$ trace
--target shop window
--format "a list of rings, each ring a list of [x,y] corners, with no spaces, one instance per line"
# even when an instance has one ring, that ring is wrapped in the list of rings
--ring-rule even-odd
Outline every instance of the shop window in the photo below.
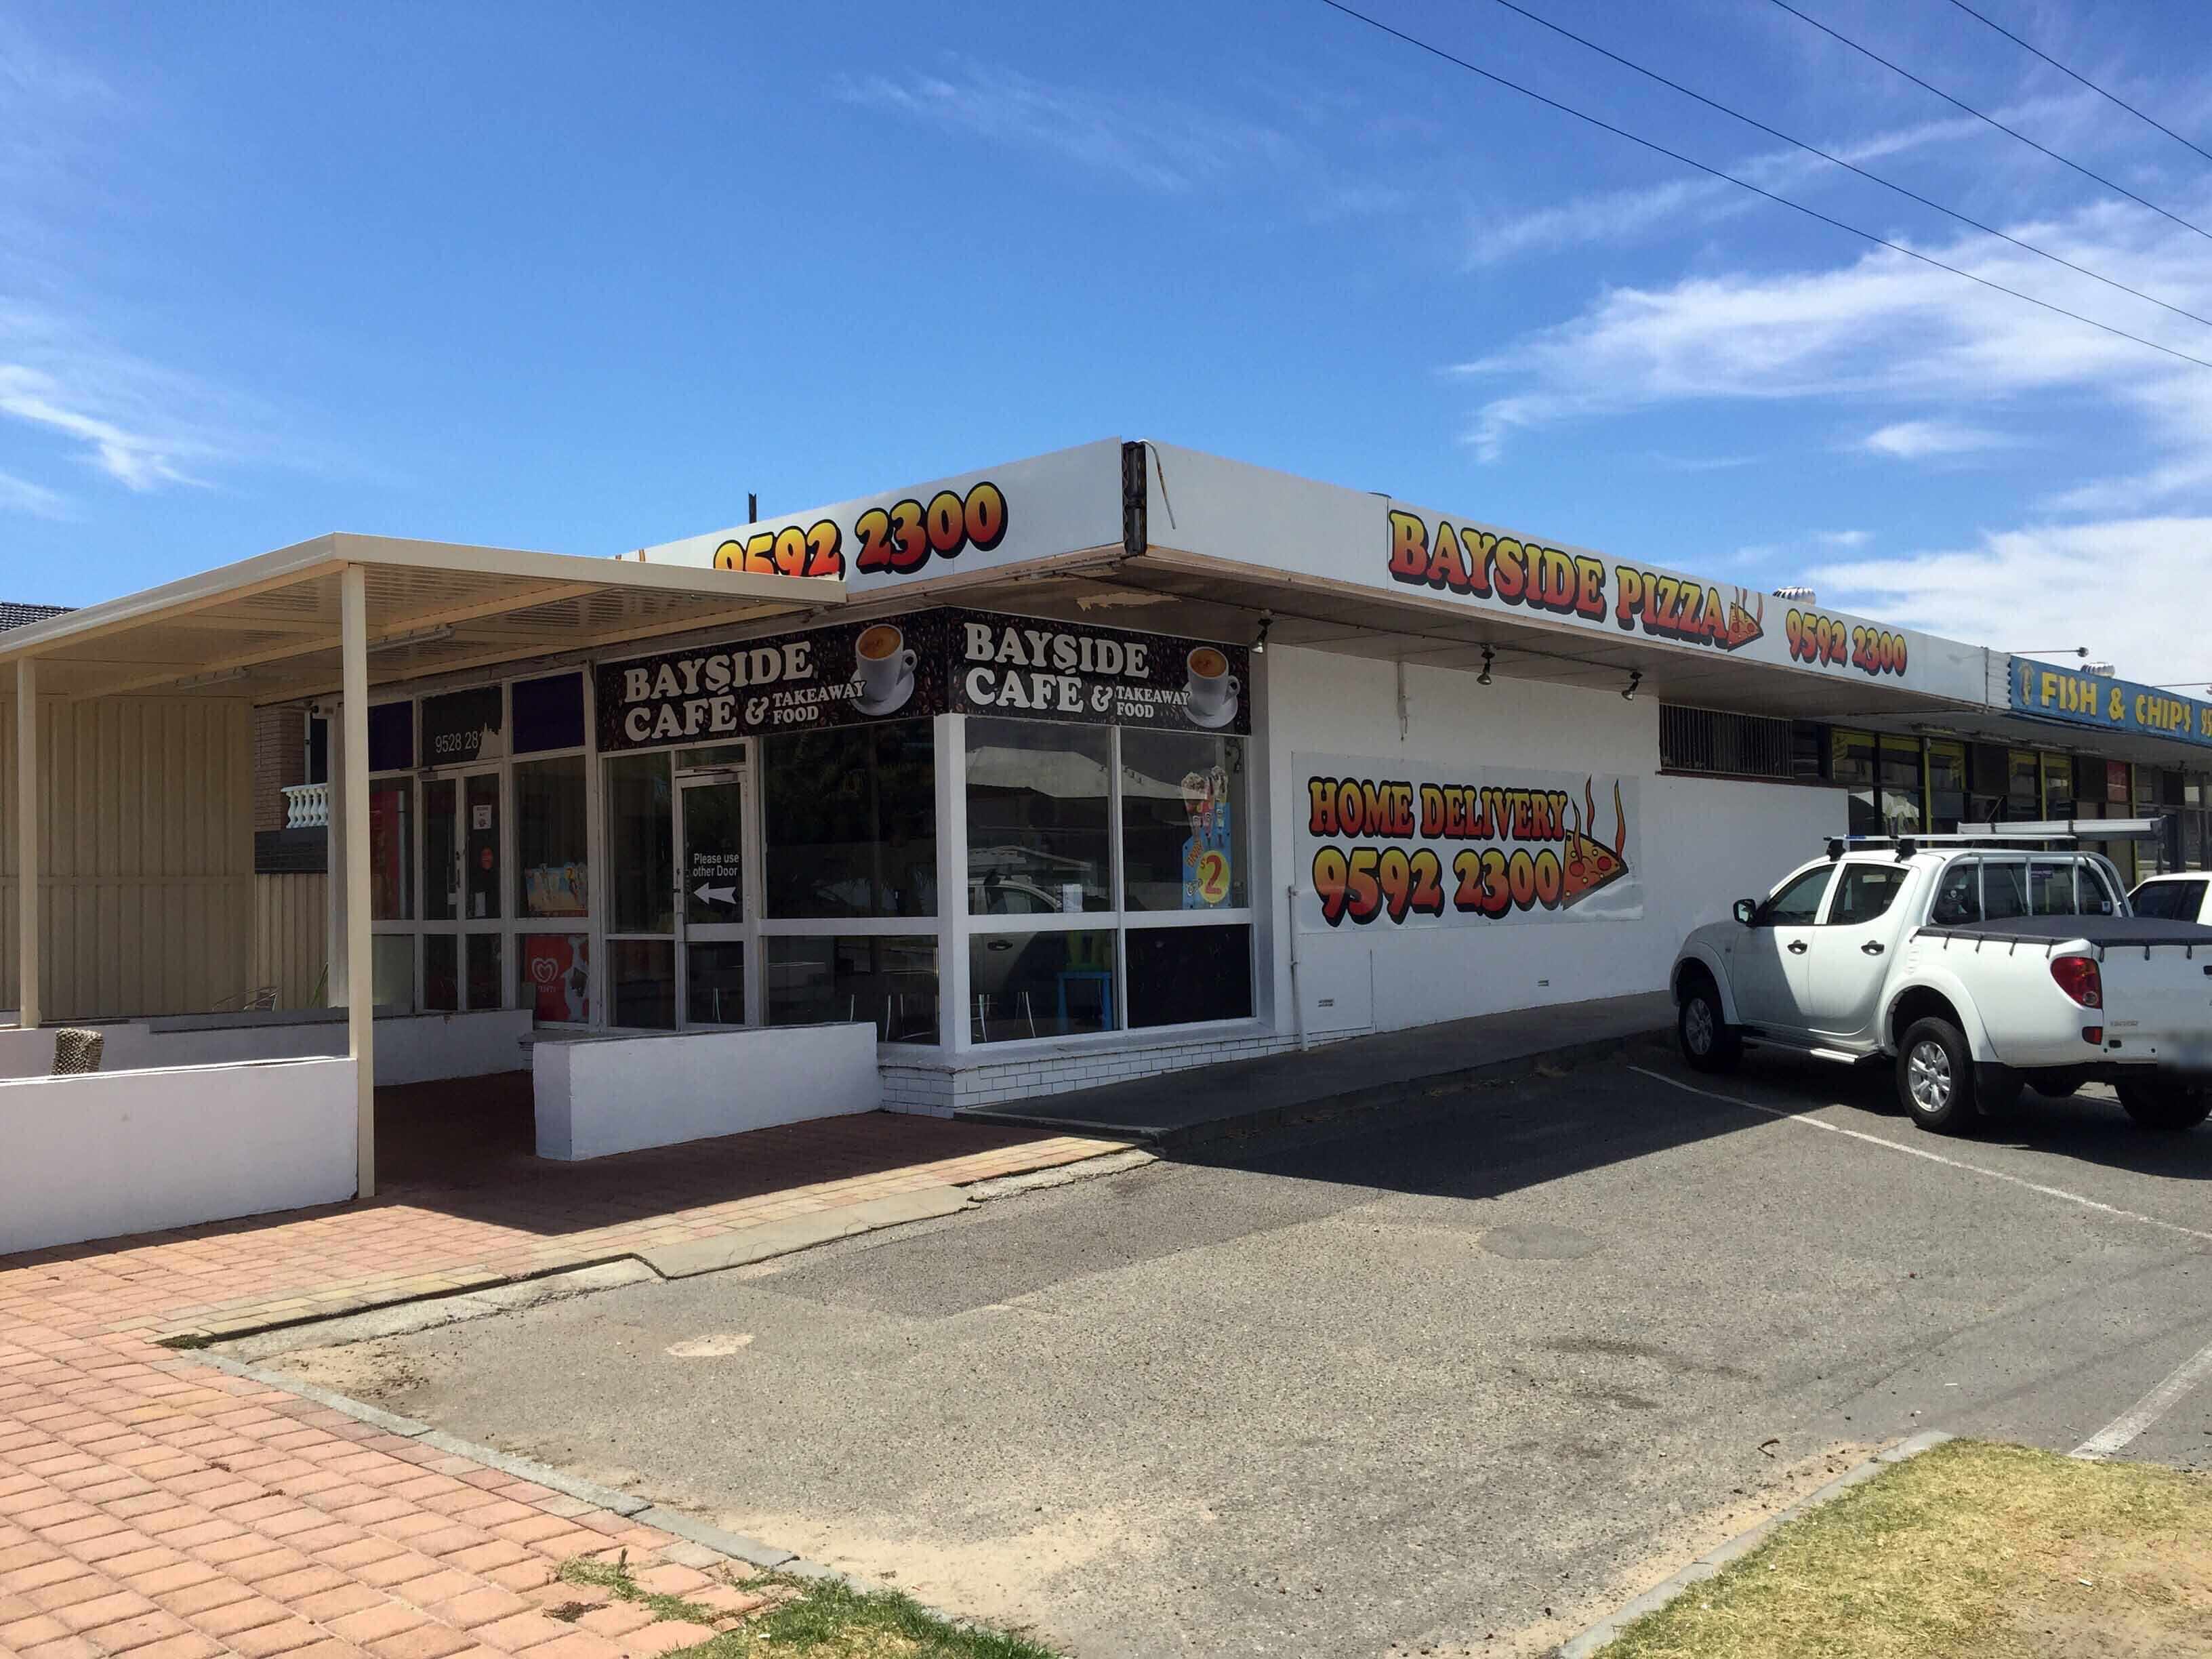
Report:
[[[459,950],[459,936],[453,933],[427,933],[423,941],[423,985],[422,1006],[425,1012],[457,1012],[460,1009]]]
[[[1121,733],[1121,817],[1124,908],[1131,911],[1171,911],[1245,908],[1249,902],[1244,738],[1193,733],[1127,730]]]
[[[605,762],[605,790],[612,901],[609,927],[613,933],[672,933],[674,924],[673,896],[672,805],[667,756],[655,753],[618,757]]]
[[[931,721],[909,720],[777,736],[765,740],[762,770],[765,864],[765,914],[771,918],[927,917],[937,914],[934,745]]]
[[[2044,786],[2042,815],[2047,820],[2066,819],[2075,815],[2072,768],[2066,757],[2054,755],[2042,756]]]
[[[872,1021],[881,1042],[930,1044],[939,1042],[939,977],[937,939],[930,936],[770,936],[765,939],[768,1023],[775,1026],[848,1021]]]
[[[973,717],[967,721],[968,875],[969,913],[981,917],[1108,910],[1113,908],[1109,814],[1112,734],[1107,728]]]
[[[1046,933],[975,935],[970,940],[971,1036],[979,1043],[1121,1030],[1121,1011],[1116,1007],[1114,931],[1055,931]]]
[[[503,758],[507,754],[504,691],[494,684],[423,698],[421,704],[421,751],[426,766],[442,767]]]
[[[608,942],[611,974],[611,1023],[617,1027],[652,1030],[672,1030],[676,1024],[675,945],[672,938],[642,939],[612,939]]]
[[[1916,740],[1877,737],[1871,733],[1837,730],[1832,735],[1832,776],[1849,788],[1848,827],[1851,835],[1888,836],[1916,833],[1922,829],[1922,781],[1919,744]]]
[[[583,679],[578,672],[515,682],[511,690],[514,753],[519,755],[567,748],[580,748],[585,744]]]
[[[1967,750],[1961,743],[1930,741],[1927,746],[1929,829],[1937,833],[1954,833],[1968,817]]]
[[[1919,832],[1925,828],[1923,808],[1923,777],[1920,741],[1886,737],[1880,739],[1879,764],[1881,787],[1880,809],[1884,828],[1880,833],[1900,835]]]
[[[1129,1007],[1127,1024],[1133,1029],[1249,1018],[1252,1012],[1251,929],[1246,925],[1134,927],[1125,933]]]
[[[414,996],[415,938],[413,934],[382,934],[372,939],[372,972],[374,1003],[377,1007],[413,1012],[416,1006]]]
[[[2032,820],[2039,814],[2041,799],[2039,758],[2032,752],[2012,750],[2008,755],[2007,789],[2007,817],[2013,821]]]
[[[503,936],[497,933],[472,933],[466,935],[465,955],[467,975],[467,1006],[473,1011],[502,1008],[506,1001],[503,971]]]
[[[414,704],[410,701],[370,707],[368,715],[369,771],[381,772],[412,769],[414,763]]]
[[[381,922],[414,920],[412,819],[413,780],[402,779],[374,784],[370,792],[369,854],[372,918]],[[409,981],[410,998],[412,975],[410,964]]]
[[[1660,738],[1661,765],[1663,769],[1759,777],[1788,778],[1798,775],[1799,733],[1796,727],[1787,719],[1662,704]],[[1819,727],[1805,728],[1812,744],[1813,773],[1818,775]]]
[[[533,1007],[535,1019],[540,1023],[583,1024],[591,1022],[590,935],[580,933],[525,933],[519,937],[524,1000]]]
[[[580,756],[515,765],[514,769],[520,890],[516,898],[516,915],[527,919],[583,918],[591,913],[586,760]]]

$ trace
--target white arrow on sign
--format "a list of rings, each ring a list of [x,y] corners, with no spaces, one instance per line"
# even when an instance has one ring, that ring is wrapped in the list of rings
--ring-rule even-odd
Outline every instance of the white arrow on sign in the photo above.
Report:
[[[735,885],[716,887],[702,884],[695,890],[694,896],[703,902],[718,902],[732,905],[738,901]]]

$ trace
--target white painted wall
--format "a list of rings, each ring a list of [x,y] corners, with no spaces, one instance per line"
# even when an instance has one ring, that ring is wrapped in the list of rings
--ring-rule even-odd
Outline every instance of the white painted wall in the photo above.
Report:
[[[1269,652],[1267,715],[1273,930],[1297,951],[1300,1000],[1310,1036],[1356,1029],[1389,1030],[1527,1006],[1661,989],[1684,933],[1698,923],[1724,916],[1735,898],[1759,893],[1845,826],[1845,797],[1833,789],[1658,775],[1658,702],[1646,696],[1625,703],[1615,690],[1576,689],[1498,677],[1484,688],[1472,672],[1409,666],[1407,732],[1400,738],[1395,665],[1280,647]],[[1411,758],[1450,767],[1517,766],[1541,771],[1611,772],[1640,778],[1644,915],[1638,921],[1399,928],[1384,922],[1328,934],[1291,930],[1284,887],[1311,880],[1295,859],[1294,828],[1304,808],[1291,757],[1296,752]],[[1279,1030],[1293,1030],[1289,950],[1274,952]]]
[[[347,1200],[356,1190],[353,1062],[342,1059],[312,1060],[0,1081],[0,1255]]]
[[[102,1073],[232,1064],[257,1060],[345,1055],[349,1041],[343,1012],[317,1010],[266,1016],[199,1015],[103,1023]],[[378,1085],[397,1085],[524,1069],[530,1064],[521,1042],[533,1029],[531,1010],[502,1010],[471,1013],[383,1016],[376,1021],[374,1063]],[[52,1069],[55,1027],[28,1030],[0,1028],[0,1079],[45,1077]]]
[[[538,1155],[557,1159],[581,1159],[879,1108],[883,1098],[873,1024],[853,1023],[700,1033],[540,1039],[532,1046]]]

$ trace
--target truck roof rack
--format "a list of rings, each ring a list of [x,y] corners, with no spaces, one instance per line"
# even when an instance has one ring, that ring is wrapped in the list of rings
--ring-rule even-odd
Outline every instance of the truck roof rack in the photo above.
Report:
[[[2081,841],[2138,841],[2159,839],[2166,833],[2163,820],[2156,818],[2094,818],[2008,823],[1963,824],[1956,831],[1896,836],[1849,836],[1828,838],[1827,854],[1832,860],[1852,850],[1894,848],[1903,858],[1923,848],[2004,847],[2013,843],[2078,845]]]

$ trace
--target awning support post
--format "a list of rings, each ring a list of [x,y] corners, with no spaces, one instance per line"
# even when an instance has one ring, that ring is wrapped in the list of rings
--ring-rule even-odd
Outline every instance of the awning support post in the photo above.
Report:
[[[373,939],[370,924],[371,896],[366,572],[362,566],[349,563],[341,572],[342,743],[343,836],[343,840],[349,1052],[355,1066],[357,1098],[357,1194],[363,1200],[375,1194]]]
[[[40,958],[41,910],[40,856],[42,814],[40,781],[40,738],[35,659],[27,656],[18,660],[16,675],[18,772],[16,790],[19,874],[19,1026],[28,1030],[40,1024]]]

